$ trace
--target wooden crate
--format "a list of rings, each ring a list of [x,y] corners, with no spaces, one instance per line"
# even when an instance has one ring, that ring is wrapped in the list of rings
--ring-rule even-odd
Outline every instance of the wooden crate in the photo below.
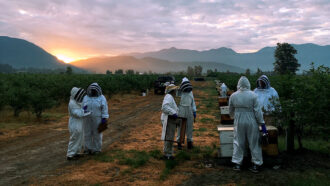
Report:
[[[222,114],[221,117],[220,123],[223,124],[233,124],[234,123],[234,119],[231,118],[229,114]]]
[[[224,98],[220,97],[218,99],[219,107],[224,106],[228,106],[228,98]]]

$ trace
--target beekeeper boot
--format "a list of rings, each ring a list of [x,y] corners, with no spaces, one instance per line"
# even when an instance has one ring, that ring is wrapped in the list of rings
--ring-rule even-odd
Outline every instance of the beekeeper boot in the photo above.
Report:
[[[259,166],[254,164],[249,168],[250,171],[254,173],[258,173],[259,171]]]
[[[178,147],[177,145],[178,150],[182,150],[182,146],[181,143],[178,143]]]
[[[193,141],[192,143],[191,141],[187,143],[187,145],[188,149],[192,149],[193,147]]]

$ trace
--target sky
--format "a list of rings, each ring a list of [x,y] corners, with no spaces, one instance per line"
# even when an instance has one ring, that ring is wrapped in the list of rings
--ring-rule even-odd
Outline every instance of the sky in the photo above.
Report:
[[[285,42],[297,44],[308,43],[313,43],[321,45],[330,45],[330,0],[212,0],[0,0],[0,35],[24,39],[34,43],[54,55],[68,62],[74,60],[102,55],[113,56],[128,53],[154,51],[172,47],[196,50],[204,50],[227,47],[241,53],[254,52],[266,46],[274,46],[279,42]]]

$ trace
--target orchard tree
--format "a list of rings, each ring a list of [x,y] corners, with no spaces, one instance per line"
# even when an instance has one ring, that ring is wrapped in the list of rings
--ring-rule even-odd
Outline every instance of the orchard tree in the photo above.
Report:
[[[263,74],[263,73],[260,68],[258,68],[256,74],[257,75],[259,76]]]
[[[125,74],[130,75],[134,75],[134,70],[130,69],[129,69],[125,71]]]
[[[112,75],[112,72],[109,70],[107,70],[106,73],[108,75]]]
[[[202,74],[202,68],[203,70],[202,66],[198,65],[199,66],[194,66],[194,72],[196,76],[201,76]]]
[[[194,68],[193,68],[189,66],[187,68],[187,75],[190,76],[194,76]]]
[[[246,70],[245,75],[247,76],[251,75],[251,72],[249,68],[247,69]]]
[[[298,69],[300,66],[300,65],[294,55],[297,54],[297,50],[294,47],[287,43],[277,43],[277,47],[274,54],[275,59],[274,66],[274,71],[280,74],[295,74]]]
[[[123,70],[121,69],[119,69],[115,71],[115,74],[123,74]]]
[[[72,74],[73,72],[72,67],[68,66],[66,69],[66,74]]]

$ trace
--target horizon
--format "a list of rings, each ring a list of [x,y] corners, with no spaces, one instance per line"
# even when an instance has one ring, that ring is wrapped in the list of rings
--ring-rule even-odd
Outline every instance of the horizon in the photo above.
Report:
[[[179,1],[158,1],[138,0],[116,2],[100,0],[88,1],[67,1],[61,0],[54,2],[38,0],[18,2],[0,0],[0,6],[3,7],[0,13],[0,35],[23,39],[33,43],[65,62],[69,62],[99,56],[118,56],[123,54],[151,52],[174,47],[178,49],[184,49],[202,51],[224,47],[229,48],[238,53],[251,53],[256,52],[265,47],[273,47],[279,42],[285,42],[295,44],[305,44],[310,43],[320,45],[328,45],[330,41],[330,11],[330,2],[326,0],[312,1],[307,0],[301,1],[275,1],[270,2],[258,1],[245,1],[205,0],[183,2]]]

